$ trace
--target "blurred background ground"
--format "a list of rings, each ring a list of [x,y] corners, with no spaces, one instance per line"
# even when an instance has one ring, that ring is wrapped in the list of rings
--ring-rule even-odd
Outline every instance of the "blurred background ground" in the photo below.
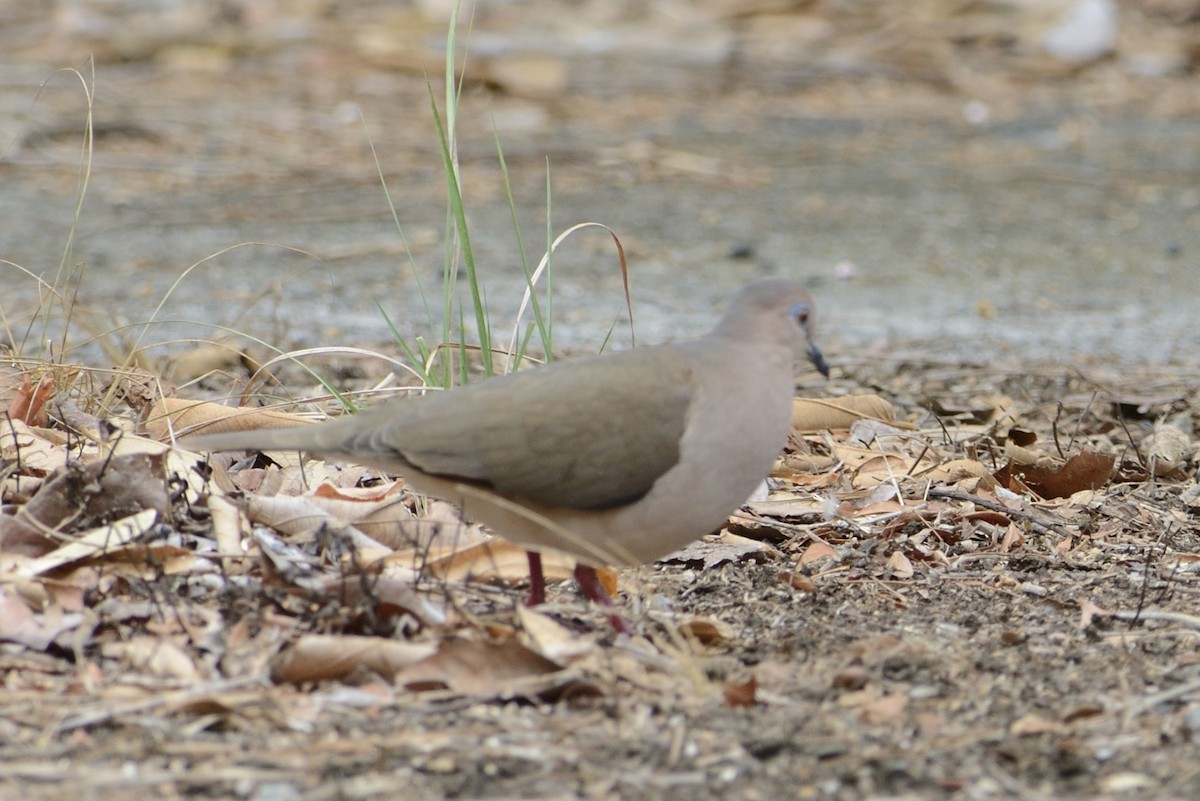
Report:
[[[815,285],[828,334],[859,350],[909,340],[954,357],[1008,353],[1062,361],[1085,357],[1194,362],[1200,335],[1192,320],[1200,273],[1200,87],[1193,74],[1200,46],[1197,4],[1191,0],[1089,1],[758,2],[489,2],[475,9],[460,130],[466,199],[494,316],[511,321],[523,282],[492,136],[498,132],[509,164],[525,241],[536,260],[545,243],[545,170],[551,170],[554,232],[585,219],[610,224],[629,248],[641,336],[650,342],[704,331],[720,298],[755,275],[781,272]],[[229,323],[283,345],[384,340],[388,336],[372,301],[379,299],[403,328],[422,330],[426,319],[371,156],[373,141],[424,286],[437,289],[445,196],[422,70],[440,76],[450,3],[109,2],[65,0],[50,5],[8,4],[1,11],[0,256],[50,279],[64,250],[75,204],[86,106],[79,80],[56,70],[95,62],[95,157],[72,260],[85,268],[80,294],[94,332],[147,319],[185,268],[207,258],[170,297],[158,317]],[[622,309],[614,252],[605,236],[582,234],[559,257],[560,344],[592,348]],[[18,324],[38,291],[33,280],[5,266],[4,315]],[[177,325],[156,339],[204,331]]]

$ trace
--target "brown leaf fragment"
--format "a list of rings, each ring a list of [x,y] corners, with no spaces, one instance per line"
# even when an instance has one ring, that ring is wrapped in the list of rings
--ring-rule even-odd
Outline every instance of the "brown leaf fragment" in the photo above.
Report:
[[[865,721],[873,723],[881,723],[891,721],[900,717],[908,706],[908,696],[900,693],[894,693],[881,696],[873,699],[862,708],[861,715]]]
[[[353,526],[345,524],[312,503],[307,498],[290,496],[269,496],[251,495],[246,500],[246,514],[252,522],[266,526],[300,542],[308,541],[319,532],[337,535],[360,547],[371,547],[388,550],[384,545],[375,541]]]
[[[826,559],[833,561],[838,560],[838,555],[835,549],[826,543],[818,541],[810,544],[801,555],[798,561],[798,566],[809,566]]]
[[[734,563],[751,560],[756,557],[760,559],[772,553],[777,553],[776,549],[764,542],[737,535],[723,530],[717,537],[707,537],[693,542],[678,551],[665,557],[660,561],[669,562],[696,563],[707,569],[726,563]]]
[[[830,685],[835,689],[857,691],[864,689],[870,682],[870,674],[865,667],[858,665],[849,665],[835,673]]]
[[[1025,540],[1023,532],[1017,527],[1015,523],[1009,523],[998,549],[999,553],[1010,553],[1023,547]]]
[[[1096,618],[1110,617],[1112,613],[1089,601],[1085,600],[1080,602],[1080,620],[1078,626],[1081,630],[1086,630]]]
[[[30,520],[19,515],[6,515],[0,515],[0,551],[7,555],[27,557],[39,557],[53,550],[59,544],[49,535],[52,533]]]
[[[37,615],[19,598],[6,592],[0,586],[0,641],[16,642],[36,651],[44,651],[59,635],[76,627],[82,622],[83,616],[77,613],[64,614],[60,607],[52,606]]]
[[[1154,475],[1180,478],[1185,474],[1188,462],[1196,451],[1196,445],[1186,433],[1175,425],[1161,424],[1156,426],[1153,433],[1146,442],[1147,458]]]
[[[791,587],[791,588],[800,592],[815,592],[817,588],[815,582],[809,577],[801,573],[788,571],[779,573],[779,580]]]
[[[14,464],[21,474],[27,476],[46,476],[66,464],[68,455],[66,448],[46,436],[44,430],[31,427],[16,419],[8,419],[0,423],[0,459]]]
[[[74,535],[70,541],[22,565],[17,572],[21,576],[27,578],[48,574],[73,563],[98,558],[110,560],[128,546],[133,545],[143,538],[157,517],[157,512],[149,509]]]
[[[959,418],[971,422],[982,424],[988,423],[998,419],[1007,413],[1013,406],[1013,402],[1010,398],[1003,396],[975,398],[959,403],[936,397],[931,400],[931,407],[935,414],[941,417]]]
[[[848,429],[858,420],[871,419],[895,424],[895,410],[892,404],[880,396],[871,394],[849,396],[833,399],[821,399],[797,398],[793,400],[792,429],[803,432],[812,432],[836,429]]]
[[[1019,718],[1012,723],[1009,728],[1010,734],[1019,737],[1024,737],[1045,734],[1055,734],[1060,733],[1065,729],[1061,723],[1044,718],[1036,714],[1030,713]]]
[[[598,647],[595,640],[580,636],[548,615],[521,604],[516,607],[516,614],[520,622],[522,642],[538,654],[557,663],[566,664],[587,654],[594,653]]]
[[[447,619],[445,604],[418,592],[411,583],[387,576],[335,575],[326,578],[319,590],[328,597],[338,598],[343,605],[351,607],[370,604],[379,618],[386,619],[408,613],[425,626],[443,625]]]
[[[725,706],[731,708],[747,708],[757,706],[758,702],[756,695],[758,684],[756,676],[752,675],[742,682],[727,682],[721,686]]]
[[[406,559],[415,561],[414,566],[423,569],[428,575],[448,581],[462,583],[473,581],[499,581],[514,583],[527,579],[529,575],[527,551],[519,546],[497,537],[462,549],[449,549],[442,553],[423,554],[419,552],[409,554],[399,553],[388,561],[403,565]],[[546,581],[562,581],[571,577],[575,564],[573,559],[559,553],[547,551],[541,556]],[[616,576],[614,570],[598,570],[598,576],[611,596],[616,592]]]
[[[170,638],[157,636],[139,635],[126,641],[105,643],[101,648],[101,652],[108,657],[125,659],[134,669],[146,672],[159,677],[176,679],[185,682],[195,682],[201,679],[201,673],[189,655]]]
[[[176,382],[185,382],[208,375],[222,372],[236,374],[243,372],[248,375],[254,375],[261,367],[255,359],[234,345],[220,342],[213,342],[202,345],[194,346],[184,352],[171,357],[167,366],[169,373]]]
[[[48,419],[46,404],[55,392],[54,380],[48,375],[39,375],[35,385],[31,373],[26,373],[22,378],[21,384],[11,398],[6,411],[6,419],[18,420],[32,426],[44,426]]]
[[[541,682],[528,683],[528,680],[548,676],[563,670],[560,665],[530,650],[515,639],[509,639],[498,642],[483,642],[461,639],[441,643],[434,654],[400,672],[394,681],[411,692],[443,688],[467,695],[493,697],[522,691],[531,686],[541,687]]]
[[[990,480],[991,472],[980,462],[973,459],[956,459],[938,465],[932,469],[923,471],[920,477],[933,483],[953,484],[965,480],[987,476]]]
[[[263,428],[275,428],[316,423],[313,418],[257,407],[227,407],[216,403],[177,398],[163,398],[152,406],[146,417],[145,428],[151,436],[161,441],[167,441],[171,436],[182,437],[190,434],[241,431]]]
[[[1069,710],[1063,715],[1063,722],[1067,724],[1100,716],[1104,714],[1106,708],[1100,703],[1095,702],[1091,703],[1084,703]]]
[[[887,561],[887,572],[890,578],[899,579],[910,579],[914,574],[914,569],[910,560],[901,551],[894,551]]]
[[[1116,406],[1118,415],[1126,419],[1133,419],[1159,416],[1163,411],[1186,399],[1187,395],[1173,391],[1160,392],[1156,394],[1128,391],[1110,395],[1107,400]]]
[[[437,653],[437,645],[433,643],[408,643],[373,637],[353,636],[304,635],[289,648],[279,653],[272,661],[270,671],[271,680],[276,683],[304,683],[341,678],[361,668],[366,668],[390,681],[401,671]]]
[[[727,644],[734,639],[734,633],[732,627],[720,620],[710,617],[693,617],[678,624],[677,629],[685,638],[702,646],[710,647]]]
[[[1085,450],[1074,456],[1061,465],[1042,459],[1035,464],[1021,464],[1015,459],[1010,459],[1009,463],[995,474],[996,481],[1011,491],[1020,493],[1026,489],[1045,499],[1064,498],[1081,491],[1099,489],[1107,484],[1113,473],[1115,465],[1115,455]]]
[[[18,511],[0,532],[0,551],[18,548],[27,555],[39,556],[50,551],[52,546],[34,553],[32,533],[40,534],[50,546],[57,544],[54,538],[104,520],[133,515],[143,510],[152,510],[160,515],[166,515],[170,504],[166,489],[165,454],[132,453],[86,462],[72,461],[43,484],[36,495]]]
[[[1017,426],[1013,426],[1007,433],[1007,439],[1019,446],[1027,448],[1036,443],[1038,438],[1036,432]]]

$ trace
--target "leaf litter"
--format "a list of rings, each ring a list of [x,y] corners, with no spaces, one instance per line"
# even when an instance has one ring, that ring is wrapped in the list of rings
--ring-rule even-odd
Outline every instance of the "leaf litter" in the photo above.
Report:
[[[366,798],[405,785],[418,797],[536,797],[558,782],[591,796],[688,798],[745,797],[819,786],[831,798],[927,791],[1101,796],[1128,787],[1186,797],[1200,785],[1191,750],[1200,731],[1200,556],[1194,423],[1198,378],[1181,374],[1111,375],[1104,371],[929,365],[898,357],[829,386],[833,400],[798,401],[793,438],[762,493],[715,534],[652,566],[605,575],[639,634],[620,640],[570,586],[571,560],[546,554],[550,601],[534,610],[522,606],[527,567],[522,551],[374,471],[271,454],[211,459],[167,446],[174,418],[64,434],[50,395],[37,393],[50,418],[37,427],[10,418],[0,432],[4,510],[0,520],[0,622],[2,795],[116,797],[116,757],[137,767],[138,781],[219,798],[234,788],[284,782],[300,797],[318,797],[331,776],[356,777]],[[65,757],[79,766],[65,782],[50,766]],[[156,408],[190,411],[197,404],[169,397]],[[876,396],[836,397],[861,385],[880,388]],[[15,391],[29,399],[33,377]]]

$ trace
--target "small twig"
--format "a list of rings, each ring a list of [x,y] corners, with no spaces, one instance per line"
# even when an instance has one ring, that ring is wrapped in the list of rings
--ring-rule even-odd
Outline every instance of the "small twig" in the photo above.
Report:
[[[1130,706],[1124,713],[1127,719],[1134,717],[1151,708],[1167,701],[1173,700],[1200,690],[1200,677],[1184,683],[1175,687],[1147,697]]]
[[[1098,391],[1094,391],[1078,420],[1075,429],[1072,434],[1068,444],[1068,450],[1073,450],[1074,445],[1084,421],[1089,414],[1092,407],[1098,395]]]
[[[1119,610],[1109,613],[1114,619],[1133,622],[1158,621],[1166,621],[1180,624],[1193,629],[1200,630],[1200,617],[1177,612],[1158,610],[1136,609],[1138,610]]]
[[[1139,464],[1145,469],[1150,470],[1151,466],[1147,462],[1139,450],[1127,425],[1123,415],[1117,414],[1117,420],[1125,434],[1130,446],[1137,457]]]
[[[1027,521],[1036,532],[1044,534],[1052,533],[1065,537],[1071,536],[1067,530],[1056,524],[1044,522],[1030,512],[1012,509],[1000,503],[967,493],[949,489],[931,488],[927,496],[971,502],[986,509],[1015,517]]]
[[[929,442],[925,440],[923,449],[918,456],[913,462],[908,471],[906,472],[905,477],[912,477],[914,471],[929,450],[931,446]]]
[[[1055,447],[1059,457],[1065,460],[1067,458],[1060,443],[1059,432],[1059,421],[1061,420],[1064,408],[1063,402],[1059,401],[1056,405],[1056,411],[1055,416],[1052,422],[1052,435]]]

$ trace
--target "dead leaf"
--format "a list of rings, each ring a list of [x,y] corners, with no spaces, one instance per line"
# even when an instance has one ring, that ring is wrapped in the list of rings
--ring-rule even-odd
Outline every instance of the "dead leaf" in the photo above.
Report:
[[[418,591],[412,582],[385,575],[364,575],[360,573],[323,576],[313,587],[325,597],[338,599],[346,607],[369,607],[379,619],[391,619],[403,614],[408,614],[425,626],[437,626],[446,624],[447,618],[444,592],[432,593]]]
[[[1196,445],[1186,433],[1176,426],[1168,424],[1158,424],[1146,442],[1147,458],[1155,475],[1170,477],[1181,477],[1186,470],[1187,465],[1196,450]]]
[[[436,653],[401,671],[395,678],[396,683],[408,690],[415,691],[443,688],[467,695],[492,697],[504,695],[531,687],[542,687],[543,682],[537,681],[530,683],[528,679],[540,679],[563,670],[559,664],[529,649],[513,638],[496,643],[459,639],[438,644]]]
[[[820,561],[828,559],[835,561],[839,558],[835,549],[831,546],[823,542],[818,541],[810,544],[803,552],[798,561],[798,565],[803,566],[808,566]]]
[[[26,579],[39,576],[76,562],[101,556],[107,559],[112,558],[123,548],[138,542],[155,522],[158,513],[154,510],[148,509],[139,513],[87,531],[73,537],[73,541],[22,565],[17,573]]]
[[[731,642],[735,636],[732,627],[720,620],[710,617],[694,617],[677,623],[677,630],[687,639],[700,645],[708,647],[717,646]]]
[[[1044,499],[1065,498],[1084,490],[1094,490],[1106,485],[1113,474],[1115,463],[1115,455],[1086,450],[1074,456],[1061,465],[1043,455],[1034,455],[1032,464],[1012,459],[995,474],[995,479],[1003,486],[1014,492],[1021,493],[1028,489]],[[1030,454],[1022,453],[1021,458],[1028,458]],[[1013,447],[1005,450],[1011,452]]]
[[[779,579],[795,590],[802,592],[815,592],[817,588],[814,581],[809,577],[801,573],[795,572],[784,572],[779,574]]]
[[[872,699],[861,708],[861,715],[864,721],[871,723],[882,723],[894,720],[900,717],[907,708],[909,702],[908,695],[896,693],[885,695]]]
[[[1024,545],[1025,540],[1023,532],[1015,524],[1010,522],[1007,528],[1006,532],[999,545],[998,550],[999,553],[1009,553],[1020,548]]]
[[[1031,713],[1023,716],[1014,721],[1009,728],[1009,733],[1014,736],[1021,737],[1033,736],[1043,734],[1054,734],[1061,733],[1064,729],[1062,724]]]
[[[762,541],[740,536],[723,530],[717,537],[706,537],[688,544],[676,552],[665,557],[659,561],[679,563],[699,563],[705,570],[726,563],[736,563],[753,556],[778,553],[777,549]]]
[[[252,522],[266,526],[296,539],[305,540],[322,531],[345,537],[349,542],[361,547],[371,547],[388,550],[386,546],[369,537],[355,527],[344,523],[311,502],[308,498],[289,496],[273,496],[251,495],[246,500],[246,514]]]
[[[499,538],[493,538],[462,549],[447,549],[440,554],[400,553],[386,561],[404,564],[406,558],[429,575],[451,582],[488,581],[500,580],[511,584],[529,579],[527,551],[520,546]],[[574,560],[560,553],[548,551],[542,554],[543,570],[547,581],[561,581],[572,577],[575,565]],[[615,574],[610,570],[600,570],[598,574],[609,573],[607,581],[615,584]],[[616,591],[614,586],[609,595]],[[606,581],[601,575],[602,583]]]
[[[1097,617],[1107,617],[1112,616],[1110,612],[1087,600],[1079,601],[1080,615],[1080,620],[1077,626],[1082,630],[1086,630]]]
[[[271,662],[270,675],[272,682],[299,684],[341,678],[360,668],[365,668],[390,681],[400,672],[437,653],[437,645],[433,643],[409,643],[374,637],[354,636],[305,635],[279,654]]]
[[[53,606],[49,607],[42,613],[36,614],[20,599],[4,591],[4,587],[0,586],[0,641],[19,643],[35,651],[44,651],[59,635],[76,627],[83,621],[83,615],[76,613],[64,613],[61,607]]]
[[[167,441],[174,437],[185,437],[190,434],[245,431],[266,428],[277,428],[316,423],[313,418],[260,407],[228,407],[216,403],[176,398],[161,398],[150,408],[145,423],[146,431],[153,437],[161,441]]]
[[[188,654],[171,639],[166,637],[146,636],[136,636],[126,641],[109,642],[102,645],[101,651],[105,656],[125,659],[133,669],[147,672],[155,676],[176,679],[182,682],[198,682],[202,675]]]
[[[725,706],[732,708],[744,708],[753,707],[758,704],[756,693],[758,685],[757,678],[753,674],[743,682],[728,682],[722,685],[722,692]]]
[[[12,396],[6,411],[6,419],[20,421],[32,426],[44,426],[48,420],[46,405],[55,392],[54,378],[46,374],[39,374],[35,385],[31,373],[25,373],[20,385]]]
[[[792,429],[803,432],[814,432],[835,429],[849,429],[857,420],[872,419],[903,426],[895,422],[895,411],[892,404],[877,394],[847,396],[834,399],[821,399],[797,398],[793,400]]]
[[[888,573],[892,578],[901,579],[908,579],[912,577],[914,573],[914,569],[910,560],[901,551],[894,551],[889,558],[887,562]]]
[[[593,639],[579,636],[549,616],[521,604],[516,607],[517,617],[521,625],[522,638],[526,645],[540,655],[560,664],[565,664],[595,651],[598,646]]]

